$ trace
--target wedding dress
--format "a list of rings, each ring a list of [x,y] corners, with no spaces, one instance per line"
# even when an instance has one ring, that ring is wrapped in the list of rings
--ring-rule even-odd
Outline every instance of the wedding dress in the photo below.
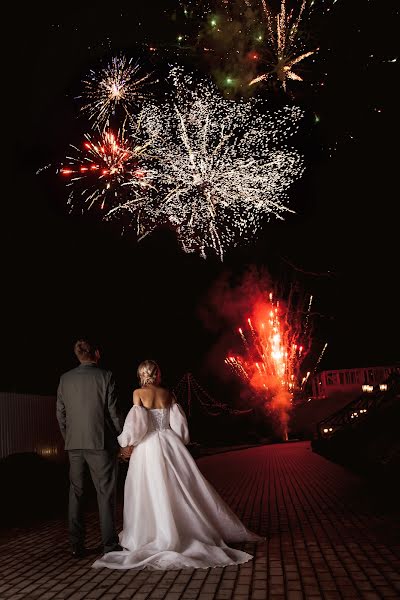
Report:
[[[123,431],[117,440],[122,447],[134,445],[125,483],[123,518],[123,530],[119,536],[120,544],[125,550],[106,554],[92,565],[96,568],[107,567],[113,569],[141,569],[146,568],[164,570],[188,568],[207,568],[241,564],[253,558],[250,554],[228,547],[227,542],[259,541],[263,539],[247,529],[203,476],[185,446],[189,441],[188,427],[185,415],[179,404],[175,403],[168,409],[147,409],[141,406],[133,406],[126,418]]]

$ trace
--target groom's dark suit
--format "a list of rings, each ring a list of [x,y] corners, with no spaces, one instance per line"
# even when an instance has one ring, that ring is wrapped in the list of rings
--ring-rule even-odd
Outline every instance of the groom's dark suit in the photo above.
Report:
[[[57,394],[57,417],[61,432],[65,440],[65,449],[69,452],[70,466],[69,525],[71,545],[83,547],[85,534],[82,510],[85,464],[89,466],[92,479],[96,487],[103,544],[106,552],[114,548],[119,543],[115,527],[115,508],[117,436],[121,433],[122,425],[118,412],[114,378],[111,372],[100,368],[94,362],[83,364],[61,376]]]

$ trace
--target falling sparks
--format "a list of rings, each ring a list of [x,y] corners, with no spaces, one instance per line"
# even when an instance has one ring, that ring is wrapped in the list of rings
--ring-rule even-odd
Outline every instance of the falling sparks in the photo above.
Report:
[[[68,185],[73,188],[69,196],[69,203],[74,207],[77,201],[82,210],[92,208],[96,203],[102,210],[106,209],[108,213],[121,203],[121,186],[128,184],[132,198],[142,197],[145,190],[151,185],[152,173],[147,171],[143,164],[143,158],[146,154],[148,143],[134,145],[126,140],[123,131],[116,135],[111,130],[103,132],[96,141],[87,133],[82,149],[71,146],[75,153],[66,158],[67,164],[60,169],[60,174],[68,179]]]
[[[317,369],[317,368],[320,363],[328,345],[329,344],[325,343],[323,348],[316,362],[315,366],[313,370],[313,373],[315,373]]]
[[[230,354],[224,361],[237,376],[249,386],[265,403],[266,409],[273,412],[279,419],[283,439],[287,439],[287,428],[289,415],[294,395],[302,390],[310,374],[302,375],[302,366],[311,346],[311,336],[309,320],[312,296],[309,301],[308,308],[305,312],[302,305],[296,306],[291,297],[285,309],[282,303],[275,299],[271,292],[262,301],[257,303],[252,312],[252,317],[247,319],[246,328],[240,328],[239,333],[244,351],[238,355]]]
[[[264,0],[262,0],[263,11],[266,22],[266,35],[265,62],[267,66],[267,71],[252,79],[249,84],[251,86],[274,77],[279,81],[286,92],[287,80],[303,81],[302,77],[294,70],[295,66],[305,59],[313,55],[319,49],[305,50],[300,33],[300,26],[304,13],[307,0],[303,0],[298,13],[296,17],[293,10],[287,11],[286,6],[286,0],[281,0],[280,11],[277,15],[273,15]]]
[[[204,80],[197,82],[180,68],[174,67],[169,74],[174,93],[171,101],[160,106],[147,103],[142,112],[142,125],[148,137],[153,140],[152,150],[157,159],[159,195],[159,220],[173,226],[185,252],[198,252],[205,258],[210,250],[221,258],[228,247],[255,234],[264,218],[275,217],[279,218],[290,209],[286,206],[287,191],[292,182],[300,176],[303,170],[303,162],[299,153],[285,145],[285,140],[296,131],[302,112],[297,106],[285,107],[272,115],[265,111],[265,105],[257,99],[233,101],[224,99],[210,82]]]
[[[119,218],[135,224],[140,239],[159,225],[173,228],[185,252],[198,252],[204,259],[212,253],[222,260],[227,249],[253,237],[263,224],[272,217],[283,219],[286,212],[293,212],[288,205],[288,189],[304,170],[303,159],[297,151],[287,145],[287,139],[297,131],[303,112],[297,106],[285,106],[273,113],[267,110],[265,100],[253,99],[226,100],[209,79],[198,79],[178,66],[171,67],[167,80],[170,92],[159,104],[142,95],[141,86],[150,76],[138,77],[138,66],[122,57],[115,58],[105,67],[85,81],[85,95],[89,101],[84,107],[97,132],[91,136],[87,134],[83,148],[71,147],[74,151],[68,158],[60,171],[70,187],[69,204],[82,210],[98,206],[103,211],[103,218]],[[137,127],[129,108],[138,101],[142,101]],[[116,125],[123,116],[123,127],[116,135],[110,125],[112,115]],[[134,130],[126,136],[126,126]],[[119,105],[124,110],[115,112]]]
[[[133,64],[133,59],[128,60],[125,56],[112,58],[110,63],[99,71],[91,70],[88,78],[83,81],[86,104],[82,107],[82,111],[87,113],[94,127],[105,128],[109,126],[110,118],[115,112],[118,106],[122,107],[125,113],[129,115],[133,105],[142,101],[145,97],[144,84],[149,82],[151,74],[140,75],[141,68],[138,63]]]

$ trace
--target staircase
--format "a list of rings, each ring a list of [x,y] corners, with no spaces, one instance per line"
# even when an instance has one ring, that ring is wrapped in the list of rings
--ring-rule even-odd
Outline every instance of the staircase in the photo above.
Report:
[[[371,391],[367,391],[338,411],[318,423],[317,428],[317,439],[312,441],[312,450],[334,461],[344,465],[360,473],[387,476],[391,477],[396,471],[400,473],[400,374],[395,372],[383,384],[375,386]]]

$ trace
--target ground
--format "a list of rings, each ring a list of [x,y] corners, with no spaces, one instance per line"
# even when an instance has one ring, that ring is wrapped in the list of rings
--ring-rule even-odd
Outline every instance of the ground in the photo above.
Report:
[[[0,549],[0,600],[91,600],[95,599],[170,600],[281,600],[361,598],[367,600],[398,598],[400,594],[400,522],[397,505],[354,474],[311,451],[309,442],[291,442],[228,452],[198,459],[200,469],[249,528],[265,536],[267,542],[238,546],[254,555],[254,560],[237,567],[163,572],[94,570],[90,567],[96,556],[96,551],[79,561],[70,558],[65,521],[54,520],[26,529],[10,529],[3,537]],[[88,519],[88,545],[95,549],[100,542],[97,515],[93,512]]]

